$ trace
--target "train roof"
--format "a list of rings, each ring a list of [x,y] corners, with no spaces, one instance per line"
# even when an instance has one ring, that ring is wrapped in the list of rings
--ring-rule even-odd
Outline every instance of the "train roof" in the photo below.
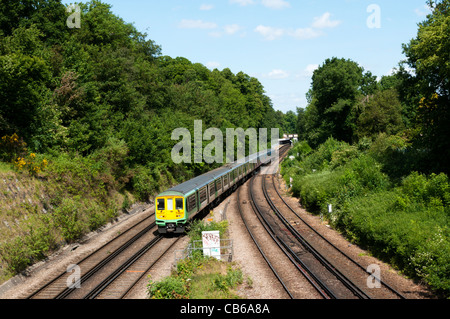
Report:
[[[186,195],[193,191],[202,187],[208,184],[214,180],[224,175],[230,171],[250,161],[255,159],[259,156],[266,154],[267,150],[249,156],[245,158],[245,161],[237,161],[226,165],[192,179],[176,186],[168,190],[160,195],[170,192],[180,193]]]
[[[231,168],[225,166],[204,174],[185,182],[174,187],[165,192],[175,192],[180,193],[186,195],[191,192],[206,185],[211,181],[227,173]]]

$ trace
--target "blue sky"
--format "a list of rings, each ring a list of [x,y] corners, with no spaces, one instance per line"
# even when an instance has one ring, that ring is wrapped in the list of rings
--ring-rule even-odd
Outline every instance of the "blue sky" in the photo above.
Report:
[[[423,21],[429,11],[424,0],[282,0],[169,0],[163,1],[149,0],[102,0],[112,5],[112,11],[127,22],[133,23],[139,31],[144,32],[162,48],[162,54],[173,57],[182,56],[195,63],[201,63],[212,69],[230,68],[233,73],[243,72],[259,79],[277,111],[296,111],[296,107],[307,107],[306,94],[310,87],[312,72],[328,58],[334,57],[351,59],[379,77],[390,74],[391,70],[403,59],[402,46],[416,36],[419,22]],[[68,3],[76,1],[62,1]]]

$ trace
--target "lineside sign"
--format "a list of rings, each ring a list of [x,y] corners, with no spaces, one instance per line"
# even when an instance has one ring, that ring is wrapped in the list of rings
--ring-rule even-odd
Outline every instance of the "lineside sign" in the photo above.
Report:
[[[220,232],[218,231],[204,231],[203,233],[202,231],[203,252],[205,256],[210,256],[215,258],[219,260],[221,259],[220,242]]]

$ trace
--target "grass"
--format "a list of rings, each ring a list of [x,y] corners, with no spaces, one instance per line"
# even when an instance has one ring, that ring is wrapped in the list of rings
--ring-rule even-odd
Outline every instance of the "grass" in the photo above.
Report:
[[[0,161],[0,173],[8,173],[13,172],[13,168],[12,164],[7,163],[3,162]]]
[[[173,271],[171,276],[165,278],[158,282],[150,281],[148,287],[149,297],[153,299],[238,299],[242,298],[234,291],[238,286],[244,283],[244,279],[242,271],[238,268],[236,264],[217,260],[215,258],[203,256],[202,251],[196,251],[191,257],[181,261],[177,265],[176,270]],[[200,221],[194,224],[189,234],[192,240],[197,240],[202,231],[209,230],[220,230],[223,237],[227,230],[227,224],[223,222],[219,223],[205,223]],[[251,277],[246,279],[249,288],[253,284]]]
[[[177,268],[171,275],[158,282],[149,281],[148,290],[150,298],[155,299],[240,299],[239,295],[235,293],[234,289],[244,282],[242,271],[233,263],[227,263],[211,257],[205,257],[200,254],[196,254],[195,256],[184,260],[178,263]]]
[[[113,176],[104,171],[99,171],[95,168],[94,161],[79,157],[60,156],[51,159],[48,168],[35,176],[24,169],[19,172],[13,169],[11,165],[0,161],[0,284],[23,271],[29,266],[47,257],[61,245],[76,241],[86,234],[97,229],[118,215],[123,206],[124,196],[118,192]]]

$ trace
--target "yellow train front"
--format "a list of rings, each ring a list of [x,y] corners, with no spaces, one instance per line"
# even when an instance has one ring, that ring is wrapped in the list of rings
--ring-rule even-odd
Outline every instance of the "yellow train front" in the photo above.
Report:
[[[186,205],[184,195],[176,192],[168,191],[159,195],[156,199],[156,224],[157,224],[159,233],[184,233],[188,217],[185,211]]]

